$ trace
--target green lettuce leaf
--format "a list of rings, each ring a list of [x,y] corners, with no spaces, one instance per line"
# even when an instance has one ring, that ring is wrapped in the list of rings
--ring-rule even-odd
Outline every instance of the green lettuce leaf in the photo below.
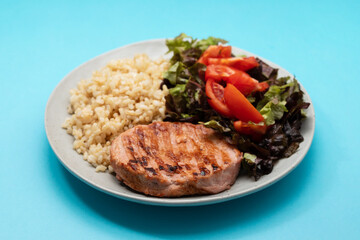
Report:
[[[248,165],[252,165],[255,164],[255,161],[257,157],[256,155],[245,152],[243,158],[244,156],[244,159]]]
[[[263,99],[259,101],[256,108],[259,110],[263,108],[268,102],[274,100],[272,99],[277,99],[280,101],[286,100],[286,89],[295,84],[292,82],[287,84],[281,85],[274,85],[270,86],[266,93],[264,95]]]
[[[287,112],[286,103],[286,101],[279,101],[275,98],[270,101],[260,110],[260,114],[264,117],[266,125],[271,125],[275,123],[275,120],[277,120],[281,119],[285,111],[286,112]]]
[[[204,123],[200,123],[207,127],[217,130],[224,133],[225,132],[230,132],[231,130],[232,129],[222,126],[218,121],[214,120],[210,120],[210,121]]]
[[[163,73],[163,77],[164,79],[168,79],[171,84],[174,85],[178,84],[183,84],[187,82],[187,79],[181,76],[181,75],[185,68],[183,63],[179,62],[176,62],[175,64],[170,67],[167,71]]]
[[[210,37],[206,39],[198,40],[195,43],[195,48],[199,48],[200,50],[204,51],[211,45],[218,45],[220,43],[224,44],[228,42],[227,41],[223,39],[219,38],[211,37],[210,35]]]
[[[243,54],[235,54],[235,57],[244,58],[249,57],[247,55]]]
[[[171,98],[171,101],[173,104],[175,112],[180,113],[184,112],[186,108],[186,94],[185,90],[186,84],[177,84],[176,86],[170,89],[169,90],[169,94],[166,99]]]
[[[194,115],[187,114],[185,113],[181,113],[181,117],[184,119],[186,119],[194,117]]]
[[[183,93],[184,95],[186,84],[177,84],[176,86],[170,89],[169,88],[169,93],[174,97],[178,96],[182,97]]]
[[[176,37],[172,39],[168,39],[166,40],[166,44],[168,48],[168,52],[167,53],[173,52],[175,53],[179,53],[192,47],[194,40],[189,36],[184,33],[182,33]]]
[[[277,79],[277,85],[271,85],[267,92],[265,93],[263,98],[258,103],[256,108],[263,116],[267,125],[271,125],[275,123],[275,121],[280,119],[283,117],[284,113],[288,111],[286,106],[287,102],[287,99],[292,93],[300,91],[298,83],[295,78],[293,81],[289,82],[290,77],[281,78]]]

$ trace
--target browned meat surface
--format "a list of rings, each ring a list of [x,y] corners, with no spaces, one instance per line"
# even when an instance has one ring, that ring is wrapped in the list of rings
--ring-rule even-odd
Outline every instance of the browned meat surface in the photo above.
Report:
[[[156,122],[149,125],[139,125],[123,133],[113,141],[111,148],[111,164],[116,174],[118,179],[131,188],[135,190],[149,195],[161,197],[175,197],[187,195],[202,194],[215,194],[230,188],[234,182],[239,172],[242,155],[235,147],[226,142],[224,138],[213,130],[200,125],[196,125],[187,123]]]

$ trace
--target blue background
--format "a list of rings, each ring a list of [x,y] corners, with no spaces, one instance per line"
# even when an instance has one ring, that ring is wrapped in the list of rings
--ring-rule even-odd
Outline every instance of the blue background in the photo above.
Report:
[[[164,238],[217,239],[341,239],[360,239],[360,213],[359,104],[360,6],[359,1],[203,1],[176,1],[43,1],[0,1],[0,126],[1,130],[0,147],[1,164],[0,173],[0,239],[160,239]],[[260,192],[235,200],[220,204],[198,207],[172,208],[141,205],[118,199],[91,188],[70,174],[60,163],[49,146],[44,129],[44,112],[49,95],[64,76],[78,65],[104,52],[133,42],[156,38],[168,38],[177,36],[181,31],[198,38],[216,36],[229,40],[230,44],[245,49],[277,63],[297,76],[312,98],[316,114],[316,131],[311,149],[299,167],[278,183]]]

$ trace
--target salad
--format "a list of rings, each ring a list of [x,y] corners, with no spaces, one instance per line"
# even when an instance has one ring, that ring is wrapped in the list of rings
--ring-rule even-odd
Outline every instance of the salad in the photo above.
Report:
[[[303,94],[298,83],[295,78],[285,77],[277,78],[278,69],[273,68],[259,59],[252,56],[234,56],[231,46],[226,45],[227,41],[219,38],[210,37],[206,39],[198,40],[183,33],[173,39],[166,40],[168,52],[174,54],[170,60],[171,66],[163,75],[163,81],[161,87],[165,85],[169,88],[169,93],[166,98],[166,116],[165,121],[188,122],[204,125],[220,132],[245,155],[242,163],[242,169],[256,180],[265,174],[271,173],[275,161],[291,156],[298,148],[303,139],[300,130],[303,120],[306,116],[304,110],[308,108],[309,103],[303,101]]]

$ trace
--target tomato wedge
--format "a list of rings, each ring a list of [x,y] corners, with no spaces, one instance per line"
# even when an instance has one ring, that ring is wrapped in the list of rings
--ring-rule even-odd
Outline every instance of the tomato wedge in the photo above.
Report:
[[[247,122],[252,121],[250,122],[258,123],[264,120],[263,116],[257,110],[247,99],[235,86],[229,83],[228,83],[224,90],[224,99],[226,104],[231,111],[232,114],[238,119],[242,121]]]
[[[244,58],[238,57],[235,57],[231,58],[209,58],[208,61],[209,66],[210,64],[223,65],[236,68],[237,69],[243,71],[247,71],[255,67],[259,66],[258,62],[256,61],[255,57],[248,57]]]
[[[261,135],[265,134],[267,129],[267,125],[263,124],[264,125],[253,124],[240,121],[235,121],[234,123],[234,127],[237,132],[247,135],[257,135],[257,134]]]
[[[208,79],[205,86],[206,90],[207,99],[210,106],[217,112],[222,115],[226,117],[232,117],[233,115],[230,110],[228,106],[225,104],[224,95],[224,87],[212,79]]]
[[[206,49],[198,61],[198,62],[203,64],[208,65],[208,58],[227,58],[231,57],[231,46],[213,45],[211,45]]]
[[[208,65],[205,74],[205,80],[210,78],[218,81],[223,80],[228,83],[233,84],[243,95],[248,95],[252,92],[257,91],[264,91],[270,86],[265,82],[260,83],[245,72],[234,68],[222,65]]]

